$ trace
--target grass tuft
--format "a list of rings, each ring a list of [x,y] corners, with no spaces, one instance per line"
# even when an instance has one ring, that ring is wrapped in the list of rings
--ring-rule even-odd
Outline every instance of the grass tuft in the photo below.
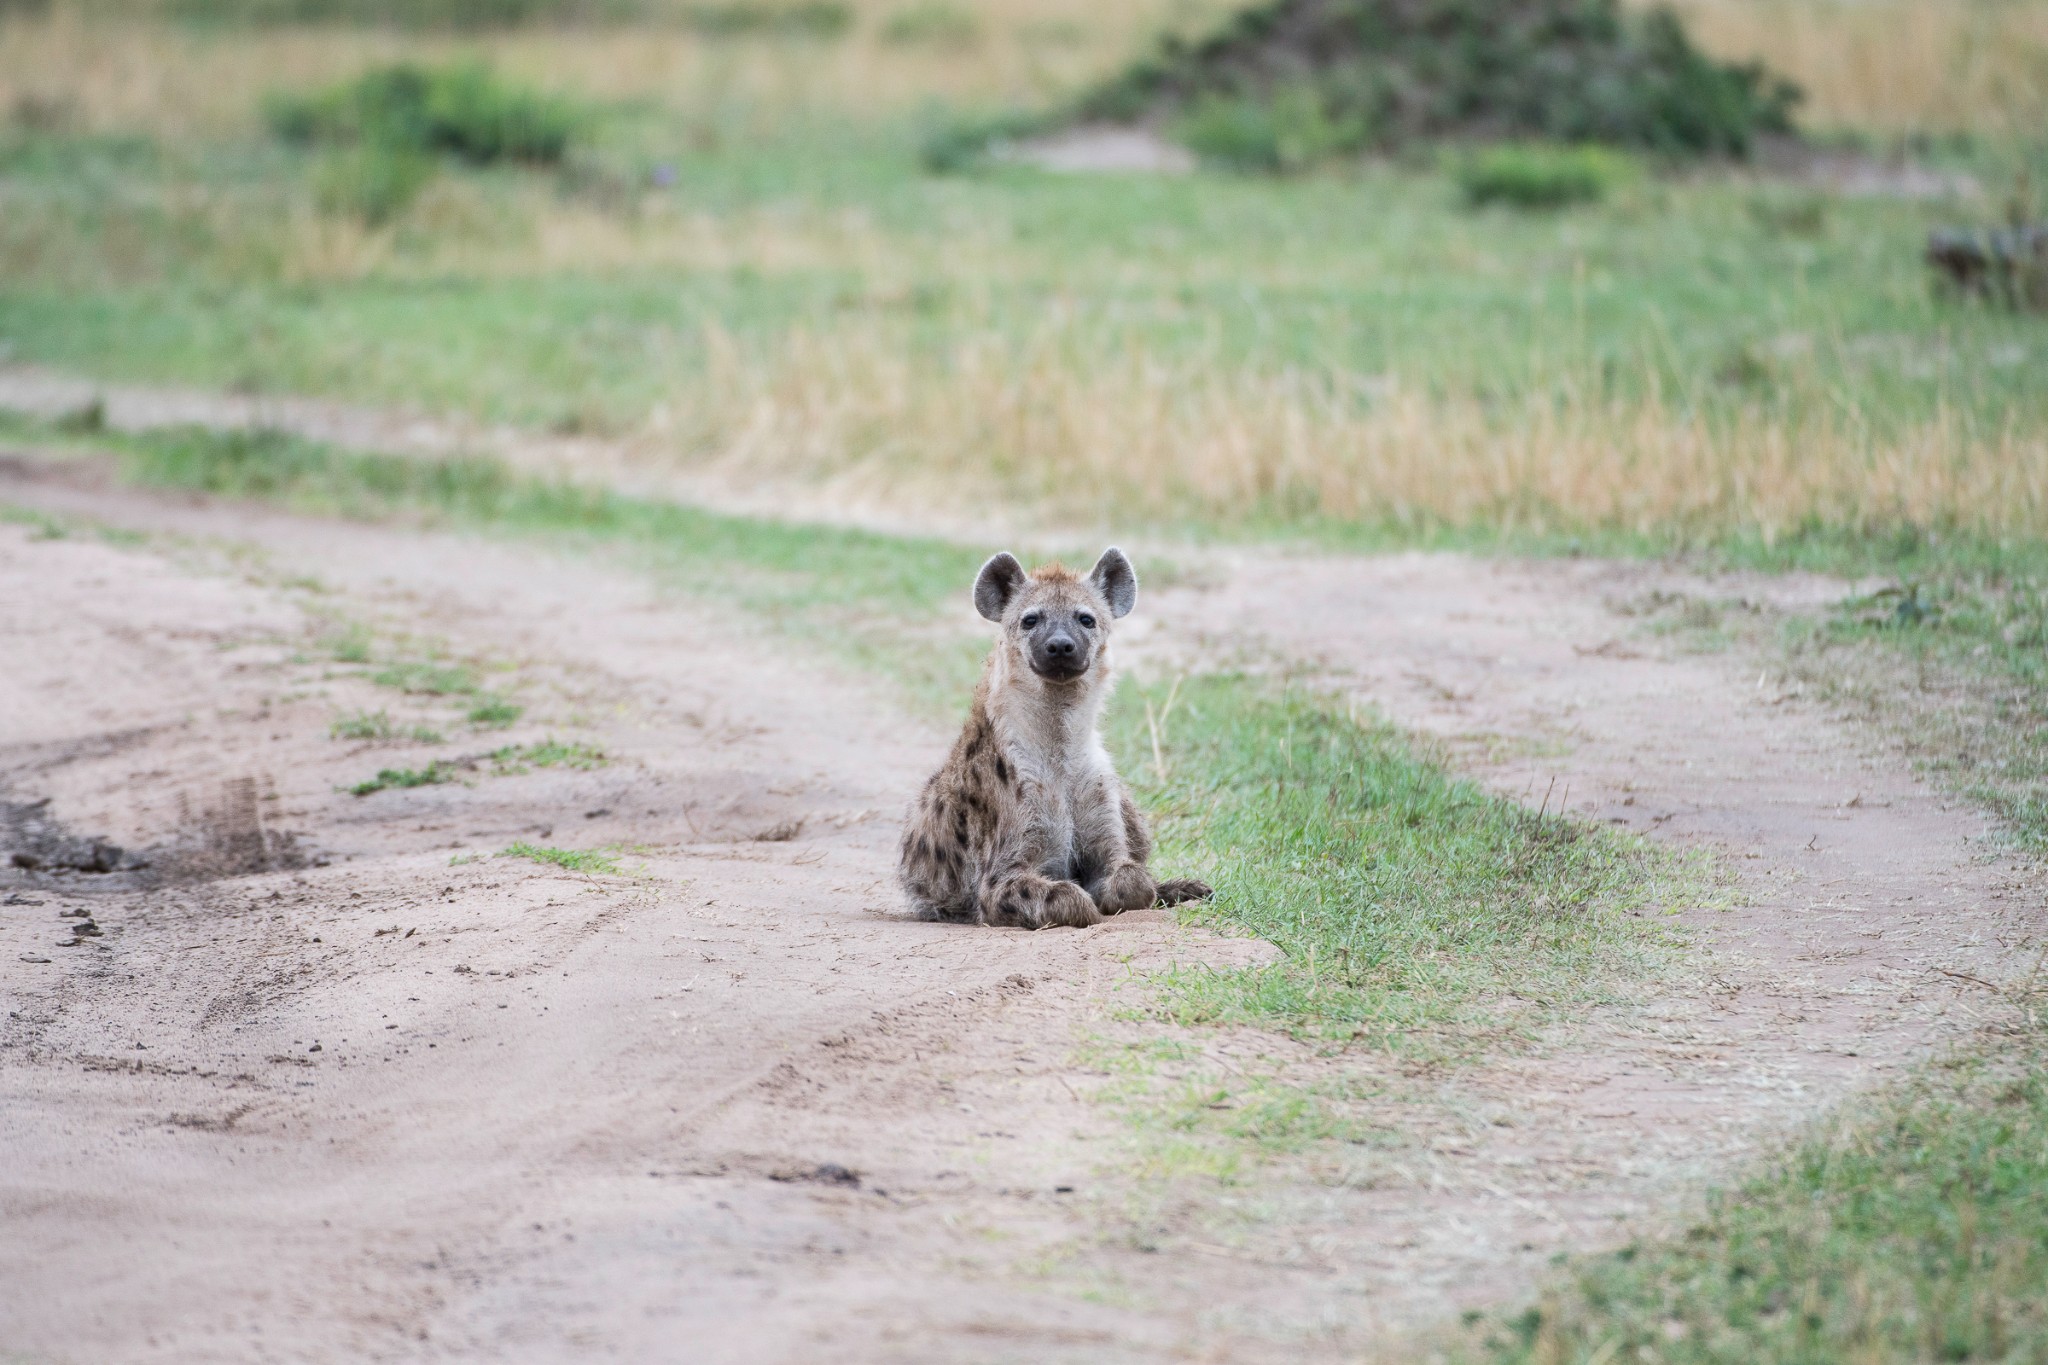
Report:
[[[387,711],[379,710],[374,712],[359,712],[336,719],[330,726],[330,734],[334,739],[370,742],[387,742],[402,740],[419,743],[436,744],[444,742],[446,737],[426,726],[405,727],[394,722]]]
[[[501,775],[523,772],[533,768],[565,767],[581,771],[589,771],[605,766],[609,759],[602,749],[578,742],[564,743],[550,738],[536,744],[507,746],[492,752],[489,757]]]
[[[571,871],[592,874],[616,874],[620,870],[615,856],[602,850],[575,850],[535,845],[522,841],[513,844],[500,852],[499,857],[518,857],[556,866]]]
[[[363,797],[385,789],[404,789],[455,782],[456,766],[436,760],[423,769],[383,769],[373,778],[360,782],[349,788],[351,795]]]

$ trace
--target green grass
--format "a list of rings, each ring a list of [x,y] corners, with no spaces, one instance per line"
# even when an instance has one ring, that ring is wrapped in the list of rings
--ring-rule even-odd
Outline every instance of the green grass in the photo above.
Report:
[[[601,850],[575,850],[546,846],[538,846],[520,840],[500,852],[499,857],[518,857],[559,867],[569,871],[591,874],[616,874],[620,871],[616,856]]]
[[[1286,954],[1282,965],[1250,971],[1180,973],[1167,980],[1164,1010],[1179,1022],[1254,1022],[1350,1036],[1376,1046],[1439,1054],[1469,1051],[1593,1001],[1622,998],[1665,964],[1674,941],[1666,911],[1707,888],[1698,871],[1635,839],[1495,798],[1451,774],[1395,728],[1310,692],[1240,676],[1191,677],[1176,688],[1126,689],[1113,711],[1112,744],[1122,769],[1158,822],[1160,875],[1203,875],[1218,888],[1214,904],[1190,908],[1192,918],[1273,942]]]
[[[426,726],[407,727],[394,722],[387,711],[380,710],[373,712],[364,711],[338,718],[329,726],[332,738],[351,741],[384,742],[403,740],[419,743],[437,744],[445,742],[445,736]]]
[[[501,774],[519,773],[534,768],[564,767],[582,771],[590,771],[605,766],[608,761],[606,754],[598,747],[578,742],[564,743],[551,738],[534,744],[506,746],[490,753],[489,758]]]
[[[446,763],[436,760],[423,769],[404,768],[380,770],[375,777],[358,783],[349,788],[350,793],[358,797],[364,797],[386,789],[406,789],[454,782],[460,765]]]
[[[973,343],[1027,353],[1034,339],[1058,332],[1078,365],[1135,352],[1225,376],[1300,370],[1344,392],[1390,375],[1421,390],[1504,400],[1590,382],[1627,399],[1653,391],[1688,408],[1853,414],[1876,435],[1943,410],[1995,430],[2009,418],[2029,432],[2048,424],[2048,351],[2027,319],[1937,300],[1920,259],[1927,230],[1973,210],[1879,197],[1828,199],[1824,231],[1786,231],[1749,185],[1715,178],[1649,182],[1567,217],[1469,213],[1450,174],[1390,166],[1282,180],[1047,176],[1016,168],[935,179],[920,170],[918,121],[871,123],[738,109],[622,116],[594,156],[618,182],[636,185],[659,163],[676,181],[636,210],[655,226],[672,210],[745,244],[765,222],[817,247],[714,264],[642,262],[537,271],[517,256],[443,259],[438,248],[528,242],[553,201],[512,171],[451,172],[473,209],[405,227],[403,247],[365,271],[332,278],[294,267],[290,233],[308,163],[286,150],[235,143],[168,149],[133,139],[24,135],[0,159],[10,210],[0,241],[0,337],[22,358],[104,374],[398,402],[544,426],[583,414],[627,430],[704,378],[719,344],[771,356],[797,331],[831,339],[868,327],[940,366]],[[1946,154],[2002,190],[2026,148]],[[1730,382],[1743,349],[1776,359],[1755,382]],[[707,120],[750,130],[707,151],[693,146]],[[864,224],[857,250],[841,230],[850,215]]]
[[[1661,1362],[1668,1365],[1826,1365],[1842,1362],[2037,1362],[2048,1358],[2048,1053],[2037,1031],[2007,1045],[1926,1068],[1912,1080],[1847,1106],[1771,1167],[1710,1199],[1698,1221],[1680,1236],[1581,1260],[1555,1292],[1529,1311],[1478,1330],[1488,1344],[1470,1354],[1503,1365],[1544,1362]]]

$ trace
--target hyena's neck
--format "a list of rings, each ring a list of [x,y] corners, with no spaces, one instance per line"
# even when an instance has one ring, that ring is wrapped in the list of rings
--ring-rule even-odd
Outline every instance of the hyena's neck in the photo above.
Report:
[[[1065,769],[1092,765],[1101,748],[1098,734],[1100,713],[1109,689],[1108,661],[1101,658],[1080,685],[1047,684],[1026,670],[1016,670],[1002,650],[990,662],[985,703],[992,726],[1003,739],[1043,763]]]

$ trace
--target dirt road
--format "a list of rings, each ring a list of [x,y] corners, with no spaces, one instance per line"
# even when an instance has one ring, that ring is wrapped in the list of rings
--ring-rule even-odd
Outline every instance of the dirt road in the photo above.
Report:
[[[1697,917],[1701,975],[1646,1009],[1612,1012],[1539,1054],[1462,1073],[1405,1114],[1414,1140],[1359,1175],[1276,1179],[1162,1204],[1126,1160],[1130,1141],[1076,1053],[1142,971],[1173,961],[1247,962],[1269,949],[1188,932],[1152,915],[1037,936],[907,922],[887,881],[897,811],[947,738],[905,718],[884,691],[619,570],[498,544],[153,498],[15,473],[0,502],[143,534],[139,541],[0,524],[0,795],[14,846],[41,849],[43,867],[0,869],[0,1150],[0,1349],[27,1360],[986,1361],[1355,1359],[1386,1331],[1526,1290],[1553,1250],[1608,1240],[1852,1087],[1873,1081],[1969,1022],[1936,966],[1985,970],[2038,927],[2038,893],[1975,842],[1984,830],[1867,744],[1730,660],[1642,641],[1609,605],[1655,585],[1638,568],[1478,564],[1455,558],[1241,561],[1141,603],[1135,659],[1159,669],[1248,644],[1314,659],[1404,720],[1447,736],[1488,779],[1519,793],[1559,778],[1575,808],[1727,852],[1749,903]],[[334,661],[351,630],[387,652],[434,641],[528,706],[515,730],[428,746],[402,737],[415,724],[465,733],[448,697],[400,696]],[[482,750],[554,736],[601,746],[609,762],[592,770],[493,763]],[[623,850],[619,875],[586,875],[495,854],[515,842]],[[466,755],[455,782],[348,795],[377,770]],[[400,738],[336,741],[335,718],[383,709]]]

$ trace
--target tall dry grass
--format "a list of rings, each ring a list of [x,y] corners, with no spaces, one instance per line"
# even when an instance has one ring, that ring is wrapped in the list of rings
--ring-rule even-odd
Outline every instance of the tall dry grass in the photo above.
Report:
[[[1761,60],[1798,82],[1808,94],[1801,118],[1811,126],[1889,131],[1965,131],[1982,135],[2039,137],[2048,126],[2048,4],[2041,0],[1676,0],[1676,5],[1704,47],[1725,57]]]
[[[1787,406],[1749,400],[1700,407],[1655,395],[1614,398],[1570,379],[1508,403],[1301,371],[1257,374],[1131,351],[1091,356],[1080,339],[1055,327],[1021,350],[989,340],[964,342],[938,358],[873,325],[832,334],[798,331],[770,358],[714,333],[708,374],[683,385],[636,443],[642,473],[714,474],[735,485],[791,483],[871,502],[958,508],[1007,504],[1062,518],[1186,518],[1224,525],[1250,517],[1325,518],[1422,526],[1778,537],[1811,522],[1872,530],[1907,525],[2038,536],[2048,532],[2048,435],[1980,424],[1948,406],[1884,432],[1828,403]]]
[[[977,17],[974,34],[929,42],[891,38],[889,21],[917,0],[847,0],[855,21],[842,37],[708,37],[677,23],[611,27],[533,27],[467,34],[413,33],[350,27],[203,27],[78,11],[60,2],[43,15],[0,16],[0,112],[31,106],[93,131],[145,131],[168,138],[248,135],[257,129],[260,97],[269,90],[325,84],[381,62],[479,56],[510,73],[592,99],[649,100],[690,111],[724,101],[776,116],[818,111],[889,117],[936,98],[963,104],[1030,104],[1078,88],[1146,45],[1165,24],[1190,25],[1227,7],[1222,0],[1131,0],[1109,7],[1078,0],[981,0],[959,7]]]

